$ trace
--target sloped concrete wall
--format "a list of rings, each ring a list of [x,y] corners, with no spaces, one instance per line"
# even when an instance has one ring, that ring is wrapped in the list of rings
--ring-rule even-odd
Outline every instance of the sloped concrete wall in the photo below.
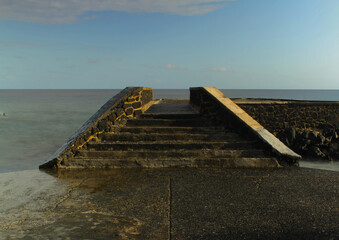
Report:
[[[67,142],[60,147],[46,162],[38,167],[43,168],[53,168],[63,164],[63,162],[77,154],[78,150],[86,147],[86,143],[99,137],[101,133],[115,131],[116,129],[125,125],[128,119],[133,118],[141,114],[149,107],[153,98],[153,92],[152,88],[140,87],[127,87],[108,101],[69,138]]]
[[[249,134],[253,136],[263,143],[264,146],[272,151],[279,159],[279,163],[283,165],[298,165],[298,160],[302,157],[290,149],[249,115],[241,108],[230,99],[225,96],[224,94],[214,87],[200,87],[196,88],[190,88],[190,101],[194,108],[196,108],[201,114],[206,115],[214,120],[224,125],[227,125],[240,131],[244,134]]]

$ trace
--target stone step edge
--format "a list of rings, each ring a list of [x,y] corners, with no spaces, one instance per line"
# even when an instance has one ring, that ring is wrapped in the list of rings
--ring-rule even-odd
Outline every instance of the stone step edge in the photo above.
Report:
[[[202,133],[226,132],[230,132],[237,133],[237,132],[231,129],[227,129],[222,127],[212,127],[214,126],[203,127],[195,126],[197,127],[177,126],[124,126],[123,128],[119,129],[119,132],[132,132],[134,131],[139,132],[146,131],[144,132],[159,131],[164,131],[169,130],[172,132],[181,132],[179,131],[186,132],[190,132],[193,134],[197,132]]]
[[[145,129],[160,128],[164,129],[169,128],[187,129],[223,129],[233,131],[229,129],[228,129],[223,126],[211,125],[213,126],[191,126],[193,127],[187,126],[176,126],[178,127],[173,126],[167,127],[169,126],[125,126],[121,129],[134,129],[134,128],[138,129],[142,129],[147,128]]]
[[[237,133],[233,132],[222,132],[212,133],[214,134],[200,132],[198,133],[155,133],[157,132],[151,133],[144,133],[144,132],[136,134],[127,132],[117,132],[119,133],[111,132],[106,132],[99,135],[102,136],[146,136],[186,136],[199,137],[197,136],[206,137],[210,137],[217,136],[219,137],[223,136],[227,137],[229,135],[237,136],[241,137],[241,135]]]
[[[179,117],[176,119],[186,119],[187,117],[191,117],[196,118],[194,117],[202,118],[202,115],[198,113],[189,113],[185,114],[171,113],[144,113],[138,117],[138,119],[142,119],[150,117],[151,118],[155,118],[168,119],[166,118],[167,116],[169,120],[170,119],[174,119],[174,117]]]
[[[245,152],[246,151],[251,151],[264,152],[266,151],[260,148],[247,148],[245,149],[223,149],[219,150],[211,149],[203,149],[198,153],[210,153],[214,151],[222,152],[241,151]],[[126,150],[118,150],[114,151],[108,150],[81,150],[81,152],[103,152],[122,153],[130,152],[132,151]],[[170,150],[166,150],[166,154],[167,152],[174,153],[197,153],[197,151],[195,150],[184,150],[172,149]],[[164,152],[161,150],[146,150],[140,149],[142,150],[137,150],[133,151],[133,153],[155,153]]]
[[[276,158],[221,158],[211,159],[207,158],[203,159],[177,160],[162,160],[158,161],[150,160],[135,160],[131,159],[127,160],[123,159],[110,161],[112,160],[78,159],[80,160],[75,159],[68,161],[74,165],[70,166],[61,165],[60,168],[121,168],[132,167],[130,168],[139,167],[153,167],[151,168],[157,167],[161,168],[166,167],[213,167],[236,168],[281,168]],[[89,165],[89,163],[95,163],[95,165]]]
[[[199,145],[199,144],[204,145],[202,144],[211,145],[220,145],[224,144],[225,145],[230,144],[234,145],[235,144],[244,144],[255,145],[258,143],[255,141],[245,141],[247,140],[241,141],[237,140],[233,141],[210,141],[212,142],[204,141],[192,141],[190,142],[186,140],[181,141],[175,140],[167,140],[165,141],[132,141],[134,142],[126,141],[112,141],[92,142],[88,142],[88,145],[92,146],[93,145],[118,145],[116,144],[125,145],[175,145],[173,144],[190,145],[194,144]]]
[[[110,158],[115,159],[119,157],[158,158],[188,158],[203,157],[201,156],[214,158],[217,157],[228,157],[232,156],[239,157],[253,157],[251,156],[260,157],[269,157],[270,155],[265,151],[261,149],[254,149],[224,149],[220,150],[208,149],[204,149],[200,151],[186,150],[167,150],[169,151],[155,150],[146,151],[140,150],[135,151],[121,150],[116,151],[106,150],[82,150],[79,154],[74,157],[79,158]],[[93,154],[97,156],[88,156]]]

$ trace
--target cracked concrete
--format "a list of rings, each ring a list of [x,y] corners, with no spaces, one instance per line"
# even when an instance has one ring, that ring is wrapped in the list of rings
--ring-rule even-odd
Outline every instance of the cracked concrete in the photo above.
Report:
[[[183,168],[171,169],[136,169],[86,170],[64,170],[53,172],[26,171],[13,173],[0,174],[0,239],[214,239],[339,239],[337,227],[339,220],[339,212],[337,188],[339,181],[338,172],[308,169],[280,169],[276,170],[254,169]]]

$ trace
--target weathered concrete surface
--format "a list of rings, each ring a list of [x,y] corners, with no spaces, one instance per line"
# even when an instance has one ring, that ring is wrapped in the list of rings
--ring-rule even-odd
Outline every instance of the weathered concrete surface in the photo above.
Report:
[[[244,168],[250,167],[265,168],[275,168],[280,166],[276,158],[268,151],[262,147],[262,143],[255,139],[249,137],[238,132],[237,128],[229,128],[214,122],[209,117],[205,118],[193,110],[188,99],[170,99],[166,100],[155,100],[153,105],[143,114],[136,119],[131,119],[127,121],[126,126],[120,128],[118,132],[108,132],[102,133],[99,139],[95,141],[89,142],[86,149],[79,150],[78,154],[72,159],[63,165],[69,168],[82,168],[86,167],[107,168],[148,167],[156,168],[171,167],[213,167]],[[147,135],[134,130],[142,128],[144,130],[148,129]],[[184,128],[186,133],[182,134]]]
[[[152,114],[195,114],[198,112],[195,112],[192,108],[189,103],[189,99],[162,99],[164,100],[159,100],[154,103],[147,111],[147,113]]]
[[[225,96],[221,91],[214,87],[203,87],[199,88],[191,88],[191,100],[192,104],[199,105],[198,108],[205,104],[200,102],[202,100],[195,99],[193,95],[197,95],[196,91],[204,91],[197,94],[199,95],[203,95],[205,91],[210,97],[213,101],[209,104],[216,104],[220,106],[229,113],[229,115],[239,123],[239,125],[243,126],[253,133],[256,136],[264,143],[268,146],[279,156],[284,159],[291,159],[294,161],[301,159],[301,156],[297,154],[285,145],[278,139],[255,120],[241,108],[230,99]],[[226,123],[229,119],[225,119]],[[201,99],[205,97],[201,96]]]
[[[0,239],[212,239],[338,239],[339,210],[337,187],[339,183],[338,172],[298,168],[273,170],[255,169],[227,169],[205,168],[196,169],[185,168],[181,169],[120,169],[101,171],[79,171],[61,170],[47,174],[43,172],[27,171],[0,175]]]

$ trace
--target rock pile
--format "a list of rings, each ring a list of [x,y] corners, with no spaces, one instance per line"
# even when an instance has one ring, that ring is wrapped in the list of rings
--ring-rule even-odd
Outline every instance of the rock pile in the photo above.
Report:
[[[327,124],[323,124],[317,130],[309,129],[301,129],[289,127],[282,131],[278,133],[277,137],[284,143],[293,150],[304,157],[310,159],[315,159],[334,160],[339,161],[339,127]]]

